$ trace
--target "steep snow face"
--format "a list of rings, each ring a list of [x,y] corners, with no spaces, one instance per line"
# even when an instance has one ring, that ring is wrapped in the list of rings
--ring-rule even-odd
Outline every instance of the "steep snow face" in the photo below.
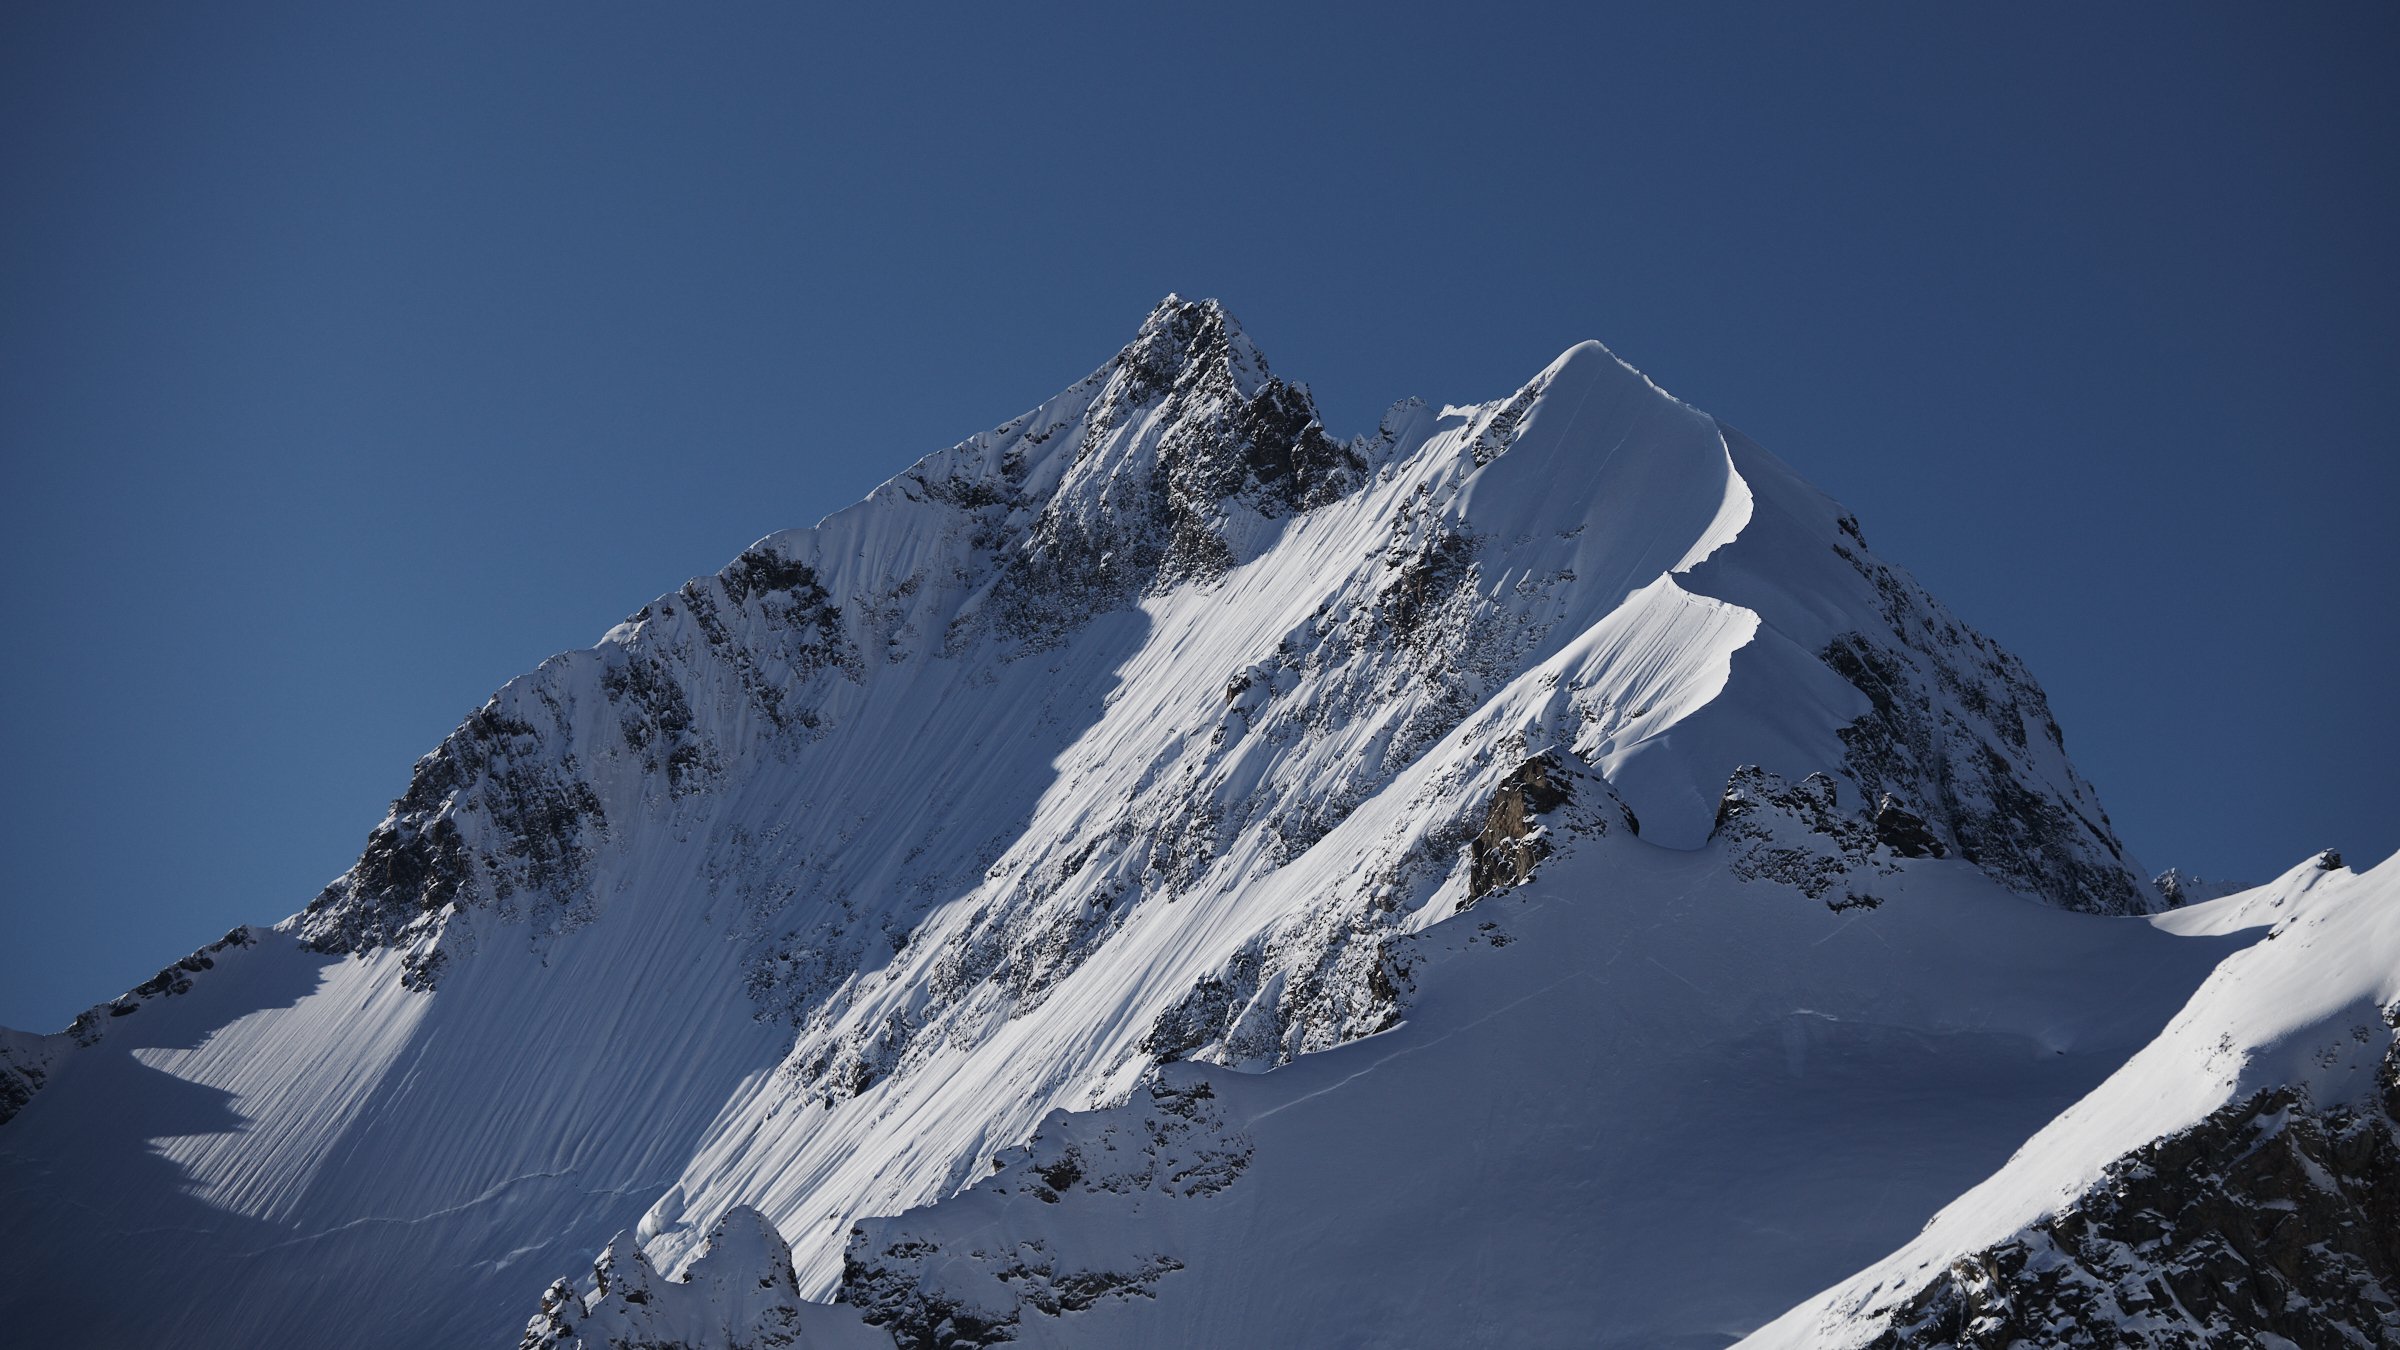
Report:
[[[951,1194],[1054,1110],[1123,1101],[1161,1054],[1258,1069],[1392,1025],[1408,995],[1399,945],[1470,898],[1473,849],[1504,779],[1549,751],[1607,783],[1653,843],[1701,847],[1734,767],[1831,776],[1850,803],[1888,803],[1951,859],[2064,909],[2144,909],[2143,891],[2024,669],[1868,552],[1856,523],[1751,443],[1587,342],[1503,400],[1468,406],[1395,405],[1374,435],[1337,444],[1216,304],[1169,298],[1114,361],[1026,415],[931,456],[816,528],[774,535],[500,692],[422,762],[351,872],[187,996],[146,1001],[83,1048],[22,1044],[0,1179],[42,1290],[0,1308],[26,1326],[92,1325],[201,1343],[298,1344],[336,1315],[404,1344],[494,1338],[522,1322],[525,1284],[570,1269],[631,1218],[665,1271],[690,1260],[715,1215],[753,1204],[791,1241],[804,1294],[834,1288],[851,1222]],[[126,1265],[161,1274],[139,1300],[109,1291]]]

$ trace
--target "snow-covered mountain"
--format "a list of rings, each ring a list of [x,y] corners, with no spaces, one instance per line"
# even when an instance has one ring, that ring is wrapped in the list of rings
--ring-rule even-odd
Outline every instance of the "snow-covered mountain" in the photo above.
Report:
[[[239,930],[53,1036],[0,1037],[2,1325],[45,1343],[262,1346],[475,1344],[1672,1345],[1923,1342],[1990,1322],[1996,1281],[2077,1308],[2089,1282],[1975,1272],[2110,1268],[2128,1221],[2093,1201],[2143,1150],[2309,1112],[2323,1141],[2370,1136],[2399,959],[2394,871],[2321,868],[2168,913],[2078,775],[2031,673],[1868,549],[1860,523],[1754,444],[1587,342],[1492,403],[1394,406],[1373,435],[1338,442],[1216,303],[1167,299],[1112,361],[1028,414],[931,456],[816,528],[775,535],[504,689],[423,760],[355,866],[284,924]],[[2363,1255],[2349,1306],[2313,1283],[2306,1296],[2352,1320],[2393,1284]],[[2331,1201],[2263,1192],[2248,1212],[2327,1219]],[[2343,1162],[2400,1196],[2374,1151]]]

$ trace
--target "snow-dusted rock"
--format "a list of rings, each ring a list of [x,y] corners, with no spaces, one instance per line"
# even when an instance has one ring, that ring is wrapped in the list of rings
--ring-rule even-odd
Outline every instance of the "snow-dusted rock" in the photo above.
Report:
[[[592,1288],[579,1296],[564,1279],[553,1284],[523,1337],[522,1350],[762,1350],[801,1344],[800,1305],[789,1250],[764,1215],[746,1206],[730,1210],[712,1227],[698,1255],[678,1281],[662,1280],[630,1234],[618,1234],[594,1264]]]
[[[2366,1347],[2400,1344],[2400,1044],[2387,1028],[2358,1025],[2352,1033],[2363,1044],[2386,1043],[2376,1091],[2358,1102],[2319,1107],[2306,1088],[2287,1084],[2264,1088],[2118,1160],[2077,1200],[1995,1246],[1960,1258],[1897,1311],[1872,1347],[2002,1347],[2025,1344],[2137,1347],[2150,1350],[2237,1344]]]
[[[926,1227],[907,1218],[867,1220],[852,1231],[840,1295],[904,1347],[986,1345],[1014,1340],[1028,1315],[1054,1318],[1087,1310],[1105,1300],[1155,1299],[1158,1281],[1182,1266],[1172,1255],[1121,1246],[1129,1235],[1138,1248],[1145,1230],[1170,1226],[1144,1222],[1157,1209],[1212,1197],[1238,1182],[1253,1150],[1249,1140],[1219,1109],[1208,1073],[1191,1064],[1164,1065],[1128,1104],[1103,1112],[1053,1113],[1025,1146],[994,1157],[995,1175],[935,1208]]]
[[[1842,809],[1836,781],[1820,772],[1792,785],[1756,766],[1742,766],[1729,778],[1711,838],[1724,846],[1731,871],[1746,880],[1771,880],[1788,884],[1810,898],[1824,898],[1837,884],[1853,883],[1826,901],[1831,908],[1872,907],[1880,903],[1869,891],[1879,841],[1873,822]],[[1880,870],[1895,870],[1887,860]],[[1853,882],[1853,873],[1868,873]]]

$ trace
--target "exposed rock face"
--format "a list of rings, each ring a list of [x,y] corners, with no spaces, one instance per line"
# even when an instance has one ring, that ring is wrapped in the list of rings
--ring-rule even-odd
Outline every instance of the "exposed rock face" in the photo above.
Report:
[[[1539,757],[1525,763],[1503,780],[1480,832],[1470,845],[1470,902],[1528,879],[1541,858],[1547,856],[1551,848],[1537,818],[1569,802],[1572,792],[1556,770],[1555,760]]]
[[[1877,841],[1898,857],[1947,857],[1947,849],[1922,818],[1907,809],[1888,791],[1878,798],[1872,820]]]
[[[1880,837],[1884,823],[1912,845],[1920,842],[1921,820],[1912,831],[1907,813],[1892,807],[1887,794],[1873,822],[1840,809],[1838,784],[1826,774],[1811,774],[1796,786],[1757,766],[1742,766],[1730,777],[1719,807],[1712,842],[1726,850],[1731,871],[1746,880],[1781,882],[1837,910],[1875,907],[1882,902],[1868,890],[1873,877],[1898,870],[1893,857],[1921,856],[1893,849]]]
[[[679,1281],[663,1280],[632,1237],[621,1233],[595,1262],[592,1288],[580,1294],[563,1278],[550,1286],[526,1329],[520,1350],[770,1350],[802,1344],[801,1306],[789,1250],[771,1224],[757,1210],[741,1206],[726,1213],[709,1233],[707,1244]]]
[[[1093,1210],[1129,1222],[1144,1206],[1200,1203],[1238,1182],[1253,1152],[1249,1138],[1223,1120],[1204,1070],[1190,1065],[1167,1065],[1126,1106],[1101,1113],[1055,1113],[1028,1145],[995,1158],[996,1175],[941,1206],[945,1218],[964,1206],[1008,1216],[1008,1232],[1032,1235],[1004,1245],[954,1251],[912,1225],[910,1215],[865,1221],[852,1231],[840,1296],[894,1336],[902,1350],[987,1346],[1015,1339],[1015,1327],[1028,1316],[1053,1317],[1086,1309],[1105,1299],[1143,1298],[1182,1263],[1159,1252],[1137,1257],[1085,1250],[1093,1235],[1116,1227]],[[1042,1206],[1057,1206],[1066,1223],[1043,1223]],[[1167,1220],[1154,1214],[1144,1222],[1154,1228]]]
[[[1874,587],[1890,639],[1853,631],[1828,644],[1819,657],[1867,698],[1873,709],[1841,732],[1849,752],[1844,766],[1872,801],[1889,791],[1933,822],[1933,843],[1949,842],[1963,858],[2011,886],[2068,908],[2103,913],[2143,913],[2156,904],[2126,865],[2124,849],[2095,795],[2065,760],[2063,737],[2038,683],[2021,660],[1955,619],[1914,581],[1868,554],[1855,521],[1844,518],[1844,535],[1833,550]]]
[[[1545,818],[1576,802],[1584,806],[1559,823],[1575,835],[1604,835],[1613,827],[1638,835],[1638,821],[1598,775],[1581,766],[1570,767],[1561,752],[1549,751],[1529,759],[1502,780],[1478,833],[1469,846],[1469,887],[1462,909],[1483,898],[1526,881],[1555,845]]]
[[[1074,456],[1000,580],[998,609],[1015,632],[1036,645],[1046,645],[1085,619],[1155,587],[1216,579],[1252,550],[1261,524],[1321,506],[1359,485],[1365,466],[1358,453],[1326,437],[1307,392],[1272,375],[1263,357],[1214,302],[1187,302],[1169,296],[1109,367],[1091,377],[1101,392],[1073,430],[1081,437]],[[1028,486],[1022,477],[1008,485],[1020,504]]]
[[[453,949],[441,941],[446,916],[474,907],[570,927],[593,916],[593,859],[614,837],[603,781],[607,765],[591,763],[577,749],[630,759],[640,777],[633,807],[646,798],[676,800],[715,784],[729,754],[695,720],[694,699],[738,706],[766,743],[805,738],[820,725],[812,704],[829,677],[856,681],[863,664],[813,568],[757,545],[712,578],[698,578],[629,618],[636,639],[606,653],[594,690],[560,657],[505,688],[415,766],[408,789],[376,828],[358,862],[312,901],[296,925],[304,943],[328,955],[402,946],[410,953],[405,981],[413,988],[434,988]],[[584,746],[580,728],[597,701],[614,734],[596,746]]]
[[[1961,1260],[1896,1313],[1875,1350],[1938,1346],[1982,1350],[2025,1345],[2200,1350],[2204,1347],[2289,1345],[2328,1350],[2400,1345],[2400,1039],[2384,1056],[2375,1094],[2361,1103],[2319,1107],[2299,1088],[2279,1085],[2222,1108],[2197,1125],[2127,1156],[2077,1202],[2005,1243]]]

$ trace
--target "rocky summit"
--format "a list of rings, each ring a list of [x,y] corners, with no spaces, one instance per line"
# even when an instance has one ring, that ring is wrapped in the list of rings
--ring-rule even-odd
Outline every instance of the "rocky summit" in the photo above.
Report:
[[[52,1034],[0,1031],[1,1324],[22,1344],[227,1347],[1312,1346],[2378,1345],[2393,1335],[2393,1008],[2400,1003],[2400,871],[2311,858],[2261,888],[2149,875],[2118,837],[2030,670],[1870,548],[1865,525],[1752,441],[1586,341],[1487,402],[1394,404],[1371,433],[1339,439],[1218,303],[1168,297],[1102,367],[1021,416],[927,456],[817,527],[772,535],[501,689],[419,762],[351,868],[279,925],[243,928]]]

